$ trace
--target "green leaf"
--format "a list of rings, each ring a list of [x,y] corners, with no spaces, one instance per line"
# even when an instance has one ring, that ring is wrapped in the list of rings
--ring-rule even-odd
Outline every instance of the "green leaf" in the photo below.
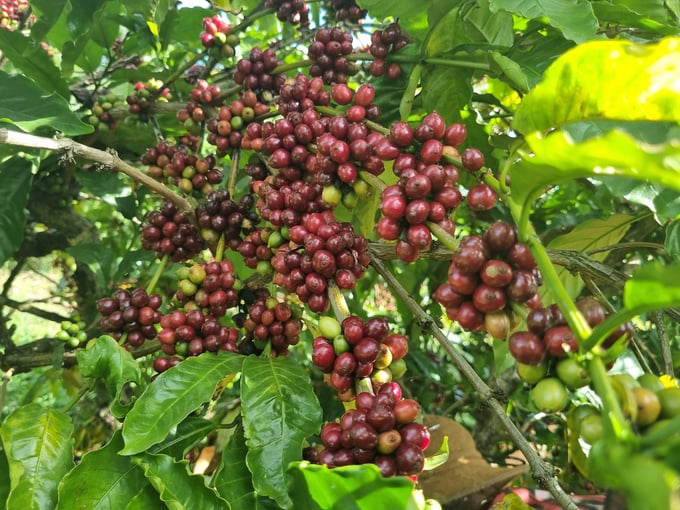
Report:
[[[664,247],[667,252],[676,258],[680,258],[680,221],[677,220],[670,223],[666,226],[666,236],[664,242]]]
[[[627,281],[624,287],[623,299],[626,309],[633,310],[653,310],[680,305],[680,261],[665,267],[659,260],[644,264],[641,268],[634,272],[633,276]]]
[[[74,257],[77,261],[82,262],[90,266],[101,284],[105,285],[112,280],[111,272],[113,268],[114,256],[109,247],[100,243],[82,243],[70,247],[65,250],[69,255]]]
[[[4,197],[0,204],[0,265],[4,264],[16,251],[24,240],[24,226],[26,214],[25,210],[32,181],[31,162],[23,158],[15,157],[0,163],[0,194]]]
[[[605,220],[591,219],[579,224],[568,233],[557,237],[548,244],[549,249],[572,250],[583,252],[614,245],[620,241],[628,230],[633,222],[637,221],[639,217],[621,214],[614,214]],[[571,274],[567,269],[560,267],[557,272],[567,291],[572,298],[576,298],[583,288],[584,284],[579,276]],[[609,252],[601,252],[590,255],[594,260],[603,261]],[[543,294],[544,301],[548,303],[554,302],[549,288]]]
[[[358,0],[356,3],[363,9],[367,9],[371,17],[381,20],[387,18],[398,19],[401,27],[412,37],[421,40],[428,28],[427,11],[434,0],[425,0],[419,4],[418,9],[414,9],[412,3],[401,0]]]
[[[0,442],[0,502],[5,502],[10,494],[11,486],[8,461],[1,441]]]
[[[27,37],[23,36],[20,31],[0,30],[0,49],[2,49],[3,55],[12,65],[15,69],[25,76],[28,82],[32,81],[44,90],[53,91],[65,99],[69,98],[70,94],[68,86],[63,80],[59,70],[43,48]],[[3,101],[13,101],[13,96],[3,96]]]
[[[591,119],[607,119],[627,121],[670,121],[677,122],[680,118],[680,96],[677,85],[680,78],[680,38],[665,38],[655,44],[640,45],[622,40],[592,41],[578,46],[562,55],[546,71],[543,81],[528,93],[517,109],[513,123],[515,129],[525,134],[557,127],[567,123]]]
[[[291,507],[291,501],[285,489],[285,476],[289,463],[301,459],[302,445],[305,438],[319,431],[322,419],[320,406],[307,373],[299,363],[287,357],[265,358],[247,357],[243,365],[241,392],[243,424],[248,448],[246,462],[253,475],[253,485],[259,494],[272,497],[281,507]]]
[[[134,383],[138,389],[142,383],[141,371],[138,364],[129,352],[117,343],[115,339],[107,335],[103,335],[92,342],[87,349],[79,350],[76,354],[81,372],[84,377],[89,377],[103,380],[109,392],[114,399],[111,405],[111,413],[117,418],[122,418],[131,404],[134,390],[136,388],[130,388],[130,383]]]
[[[471,81],[472,71],[468,69],[459,69],[453,74],[450,69],[439,66],[429,66],[424,72],[421,80],[422,88],[420,95],[423,107],[427,111],[437,111],[449,122],[461,120],[461,110],[469,104],[472,94],[472,88]]]
[[[528,92],[530,87],[527,76],[518,63],[507,57],[495,51],[490,51],[487,54],[492,71],[497,75],[503,79],[514,88],[523,93]]]
[[[59,411],[49,409],[45,410],[39,404],[29,404],[16,410],[8,416],[0,430],[0,434],[7,457],[11,482],[11,491],[6,504],[8,510],[21,509],[40,509],[51,510],[55,508],[57,501],[57,487],[60,480],[73,466],[72,437],[73,425],[69,416]]]
[[[409,501],[414,488],[413,482],[405,477],[384,478],[376,465],[370,464],[347,466],[330,469],[325,466],[315,465],[304,462],[291,464],[289,472],[293,475],[290,492],[295,508],[318,509],[372,510],[381,508],[395,510],[410,508]]]
[[[177,426],[176,430],[162,441],[152,446],[148,449],[149,453],[162,453],[171,456],[176,459],[182,459],[190,449],[218,428],[220,425],[212,421],[197,417],[189,416]]]
[[[258,509],[258,498],[252,483],[252,475],[246,464],[247,448],[242,424],[238,424],[235,430],[222,454],[221,463],[212,481],[220,495],[229,501],[232,510],[253,510]]]
[[[147,479],[159,494],[161,499],[170,510],[222,510],[229,509],[228,503],[218,495],[214,489],[207,487],[203,476],[190,474],[187,461],[175,461],[171,456],[156,454],[143,454],[132,458],[131,461],[142,468]]]
[[[130,457],[121,456],[117,453],[123,445],[121,434],[118,430],[103,448],[86,453],[79,464],[66,475],[59,485],[59,503],[56,510],[70,510],[74,509],[93,510],[107,510],[117,508],[122,509],[132,500],[145,493],[145,498],[155,495],[155,506],[146,508],[157,508],[160,502],[157,494],[150,485],[139,467],[131,462]]]
[[[621,176],[659,184],[680,191],[680,147],[675,143],[655,144],[642,144],[627,134],[613,129],[600,137],[593,138],[581,143],[575,143],[567,133],[558,131],[545,136],[536,133],[525,137],[529,150],[519,151],[522,156],[510,171],[513,197],[517,202],[528,205],[547,188],[566,180],[604,175]]]
[[[440,447],[437,452],[430,456],[425,459],[424,471],[432,470],[446,463],[449,457],[448,436],[444,436],[442,443]]]
[[[550,0],[490,0],[491,11],[505,10],[514,14],[530,19],[545,18],[550,25],[560,30],[567,39],[580,43],[593,38],[598,28],[598,23],[592,8],[591,3],[584,0],[564,0],[557,2]]]
[[[51,92],[49,93],[24,76],[13,76],[0,71],[0,93],[4,99],[0,105],[0,121],[12,124],[27,132],[32,132],[41,128],[50,127],[68,136],[85,134],[93,131],[93,126],[84,123],[71,111],[67,102],[60,96]]]
[[[244,356],[220,350],[219,354],[205,353],[196,357],[189,357],[174,367],[162,373],[148,386],[127,415],[123,428],[123,435],[125,446],[120,453],[124,455],[139,453],[160,442],[181,422],[191,413],[210,400],[217,386],[223,379],[240,371]]]

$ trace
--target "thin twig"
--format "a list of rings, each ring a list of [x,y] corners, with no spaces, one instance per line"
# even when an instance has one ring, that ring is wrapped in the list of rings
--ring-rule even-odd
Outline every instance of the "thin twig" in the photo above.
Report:
[[[191,222],[195,223],[194,206],[186,199],[144,173],[121,160],[117,155],[110,152],[95,149],[66,138],[55,139],[36,136],[0,128],[0,144],[4,144],[48,150],[65,153],[70,157],[80,157],[107,167],[124,174],[136,181],[146,186],[151,190],[174,204]]]
[[[670,346],[669,340],[664,322],[663,314],[659,311],[650,313],[652,322],[655,324],[661,352],[663,364],[663,372],[674,377],[674,371],[671,347]]]

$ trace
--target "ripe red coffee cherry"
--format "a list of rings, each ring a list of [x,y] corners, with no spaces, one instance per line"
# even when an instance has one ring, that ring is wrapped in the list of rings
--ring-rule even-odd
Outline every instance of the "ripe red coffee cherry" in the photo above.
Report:
[[[494,190],[486,184],[479,184],[470,188],[467,197],[468,204],[472,210],[479,211],[488,211],[496,204],[497,196]]]
[[[576,337],[568,326],[557,326],[547,330],[543,337],[543,342],[548,352],[554,357],[560,358],[566,356],[568,352],[576,352],[578,348]]]
[[[408,350],[408,339],[405,335],[397,334],[392,334],[385,337],[383,341],[385,345],[389,348],[392,353],[392,362],[397,361],[403,358],[407,354]]]
[[[414,135],[413,129],[407,122],[401,121],[397,121],[390,126],[390,138],[397,146],[402,147],[406,147],[413,143]]]
[[[493,287],[486,284],[480,284],[475,290],[472,297],[475,308],[482,312],[494,312],[503,310],[507,301],[503,288]]]
[[[414,399],[403,399],[396,402],[394,408],[394,415],[397,424],[405,425],[414,421],[417,419],[420,413],[420,405]]]
[[[483,167],[485,162],[483,154],[478,149],[474,148],[466,148],[461,155],[461,162],[464,168],[469,171],[473,172],[478,170]]]
[[[464,301],[458,308],[456,316],[456,320],[462,328],[468,331],[476,331],[484,324],[484,313],[477,309],[474,305],[472,301]]]
[[[428,164],[435,164],[439,162],[443,153],[443,147],[442,143],[438,140],[430,139],[424,142],[419,153],[420,159],[423,163]]]
[[[480,272],[480,279],[486,284],[495,287],[503,287],[509,284],[512,280],[514,274],[511,266],[502,260],[492,259],[485,263]]]
[[[354,99],[355,104],[360,105],[365,107],[370,105],[375,97],[375,91],[374,87],[370,84],[362,84],[357,90],[355,94]]]
[[[337,83],[333,84],[331,92],[331,97],[333,101],[340,105],[345,105],[349,104],[352,100],[354,93],[346,84],[341,84]]]
[[[408,443],[402,443],[396,451],[396,456],[398,473],[404,475],[415,475],[422,472],[424,467],[424,457],[423,450],[414,444]]]
[[[467,136],[467,131],[465,125],[460,123],[456,123],[448,126],[445,130],[443,138],[443,142],[447,145],[456,147],[462,144],[465,140]]]
[[[406,197],[413,199],[423,198],[430,193],[432,186],[429,177],[423,174],[416,174],[407,180],[404,186],[404,193]]]
[[[538,365],[545,358],[545,346],[538,336],[528,331],[519,331],[512,334],[508,341],[509,350],[512,356],[520,363],[530,365]]]

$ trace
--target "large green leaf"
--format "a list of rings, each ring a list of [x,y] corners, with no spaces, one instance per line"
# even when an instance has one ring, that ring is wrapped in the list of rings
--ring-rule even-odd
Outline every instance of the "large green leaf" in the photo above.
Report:
[[[232,510],[258,510],[258,497],[252,483],[252,476],[246,464],[246,456],[248,452],[246,445],[243,428],[240,423],[236,428],[222,454],[221,463],[212,481],[220,495],[229,501]]]
[[[545,18],[549,24],[561,31],[565,37],[578,43],[594,38],[598,25],[590,2],[583,0],[563,0],[558,2],[551,0],[490,0],[490,5],[492,12],[503,10],[531,19]]]
[[[66,99],[70,94],[67,83],[61,78],[60,72],[44,49],[29,38],[22,35],[20,31],[0,30],[0,47],[4,56],[11,64],[15,70],[20,72],[44,90],[57,93]],[[14,99],[11,96],[3,95],[3,102]],[[39,102],[34,106],[41,106]]]
[[[644,310],[660,309],[680,305],[680,263],[677,262],[669,266],[665,266],[659,262],[655,261],[644,265],[634,273],[632,277],[626,282],[624,289],[624,304],[626,309],[633,310],[639,309]]]
[[[126,455],[138,453],[161,441],[181,422],[191,413],[210,400],[217,386],[223,379],[240,371],[245,356],[220,350],[219,354],[205,353],[196,357],[190,357],[172,368],[162,373],[148,386],[127,415],[123,428],[123,435],[125,446],[120,453]]]
[[[103,448],[89,452],[83,457],[80,463],[65,476],[59,485],[59,503],[56,510],[70,510],[74,509],[97,510],[123,509],[132,500],[145,493],[144,497],[155,496],[156,506],[146,508],[156,508],[160,502],[157,494],[143,475],[142,471],[136,464],[132,463],[130,457],[121,456],[117,453],[123,445],[121,434],[118,430]]]
[[[46,35],[52,27],[58,20],[67,4],[67,0],[31,0],[31,7],[36,16],[36,21],[31,28],[31,38],[34,40],[44,40]]]
[[[217,494],[215,490],[206,486],[203,476],[190,474],[187,461],[176,461],[170,456],[159,454],[143,454],[131,458],[133,463],[137,464],[142,468],[147,479],[160,495],[160,498],[170,510],[229,510],[229,504]]]
[[[605,119],[629,121],[679,121],[680,115],[680,38],[665,38],[655,44],[641,45],[622,40],[593,41],[578,46],[558,58],[545,73],[544,80],[527,95],[517,109],[513,123],[515,129],[526,134],[538,130],[542,131],[576,121]]]
[[[176,459],[182,459],[189,450],[214,431],[219,427],[218,423],[197,417],[189,416],[177,426],[173,433],[162,441],[152,446],[147,450],[151,453],[162,453],[171,456]]]
[[[39,404],[29,404],[16,410],[8,416],[0,430],[0,435],[8,460],[11,483],[11,491],[6,504],[7,510],[53,510],[57,502],[57,489],[59,481],[73,466],[72,437],[73,425],[69,416],[59,411],[43,409]]]
[[[42,128],[50,127],[68,136],[79,135],[92,132],[93,126],[84,123],[71,111],[66,99],[52,92],[47,92],[29,79],[23,76],[13,75],[0,71],[0,94],[3,99],[0,103],[0,121],[13,124],[25,131],[32,132]]]
[[[450,68],[435,66],[425,70],[421,81],[422,89],[420,96],[425,111],[437,111],[449,122],[460,121],[462,109],[469,104],[472,94],[472,88],[471,81],[472,71],[467,69],[460,69],[453,73]]]
[[[14,157],[0,164],[0,195],[4,197],[0,204],[0,265],[9,259],[20,246],[24,238],[25,210],[32,180],[31,165],[30,161],[18,157]]]
[[[614,245],[618,243],[638,217],[616,213],[605,220],[591,219],[579,224],[568,233],[557,237],[548,244],[548,248],[583,252]],[[572,275],[566,268],[559,268],[557,272],[569,294],[573,298],[577,298],[584,286],[582,279],[576,275]],[[603,261],[609,252],[601,252],[590,255],[594,260]],[[544,302],[549,303],[555,302],[549,289],[543,294]]]
[[[9,467],[6,455],[1,441],[0,442],[0,502],[5,502],[9,495],[11,488],[11,484],[9,472]]]
[[[548,187],[566,180],[587,177],[595,177],[603,175],[622,176],[663,185],[676,191],[680,191],[680,147],[674,142],[653,145],[640,143],[628,134],[613,129],[601,137],[592,138],[582,143],[575,143],[567,133],[560,131],[544,136],[537,133],[525,137],[529,150],[519,151],[522,156],[510,170],[513,199],[529,208],[530,203]]]
[[[602,22],[654,30],[658,32],[670,34],[677,33],[677,27],[673,25],[663,0],[618,0],[614,2],[608,1],[602,1],[592,2],[592,6],[596,16]]]
[[[315,465],[304,462],[291,465],[292,480],[290,494],[296,508],[304,508],[308,510],[340,509],[347,510],[363,510],[386,509],[395,510],[412,508],[411,495],[414,488],[414,483],[405,477],[384,478],[376,465],[370,464],[347,466],[330,469],[325,466]]]
[[[272,497],[282,507],[291,507],[291,501],[285,489],[286,471],[290,462],[301,459],[302,445],[305,438],[319,431],[321,420],[321,407],[313,390],[308,374],[298,362],[287,357],[265,358],[248,357],[243,364],[241,391],[243,422],[248,449],[246,462],[253,475],[253,485],[259,494]]]
[[[121,346],[111,336],[105,335],[93,341],[86,349],[78,351],[76,355],[83,377],[102,379],[113,398],[113,401],[110,408],[113,415],[117,418],[122,418],[131,404],[135,389],[140,387],[142,380],[141,372],[138,364],[129,352]],[[134,383],[136,387],[130,387],[130,383]]]

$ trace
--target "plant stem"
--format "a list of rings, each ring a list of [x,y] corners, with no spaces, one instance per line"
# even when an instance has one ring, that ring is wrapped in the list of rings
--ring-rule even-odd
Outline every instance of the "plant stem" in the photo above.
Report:
[[[235,189],[238,172],[238,168],[240,157],[240,148],[236,148],[233,152],[231,157],[232,159],[230,168],[230,172],[228,184],[228,191],[231,197],[233,198],[235,194]]]
[[[67,138],[52,139],[8,130],[3,128],[0,132],[0,144],[5,144],[61,152],[68,158],[80,157],[100,164],[122,173],[134,180],[146,186],[151,190],[174,204],[192,223],[196,224],[193,204],[186,199],[144,173],[123,161],[114,153],[93,148],[79,143]]]
[[[147,294],[152,294],[160,278],[166,267],[167,263],[169,259],[169,255],[165,253],[160,262],[152,278],[147,285],[146,290],[145,288]]]
[[[381,193],[387,186],[379,177],[365,170],[361,170],[359,173],[359,177],[366,182],[377,191]]]
[[[224,233],[222,233],[219,238],[215,251],[214,256],[215,261],[220,262],[223,260],[225,249],[226,238]]]
[[[573,503],[560,486],[555,477],[555,470],[553,466],[543,461],[507,414],[495,395],[493,390],[482,380],[465,358],[458,350],[457,346],[450,341],[432,319],[401,285],[396,278],[378,258],[372,258],[371,264],[403,303],[409,308],[424,330],[429,330],[450,357],[458,369],[471,384],[482,400],[497,416],[515,443],[526,457],[532,469],[532,475],[549,490],[555,499],[564,509],[577,510],[577,506]]]
[[[453,252],[458,249],[459,243],[452,235],[436,223],[427,220],[426,224],[432,234],[434,234],[441,243],[447,248]]]
[[[328,297],[336,319],[341,324],[345,318],[351,315],[350,311],[344,296],[335,282],[336,281],[330,280],[327,289]]]
[[[411,112],[417,89],[420,82],[420,78],[424,67],[420,64],[417,64],[413,69],[409,77],[406,89],[401,99],[399,107],[400,117],[403,121],[407,120]]]
[[[2,374],[2,382],[0,386],[0,410],[4,409],[4,402],[6,397],[7,387],[10,380],[13,374],[14,370],[12,367]]]

